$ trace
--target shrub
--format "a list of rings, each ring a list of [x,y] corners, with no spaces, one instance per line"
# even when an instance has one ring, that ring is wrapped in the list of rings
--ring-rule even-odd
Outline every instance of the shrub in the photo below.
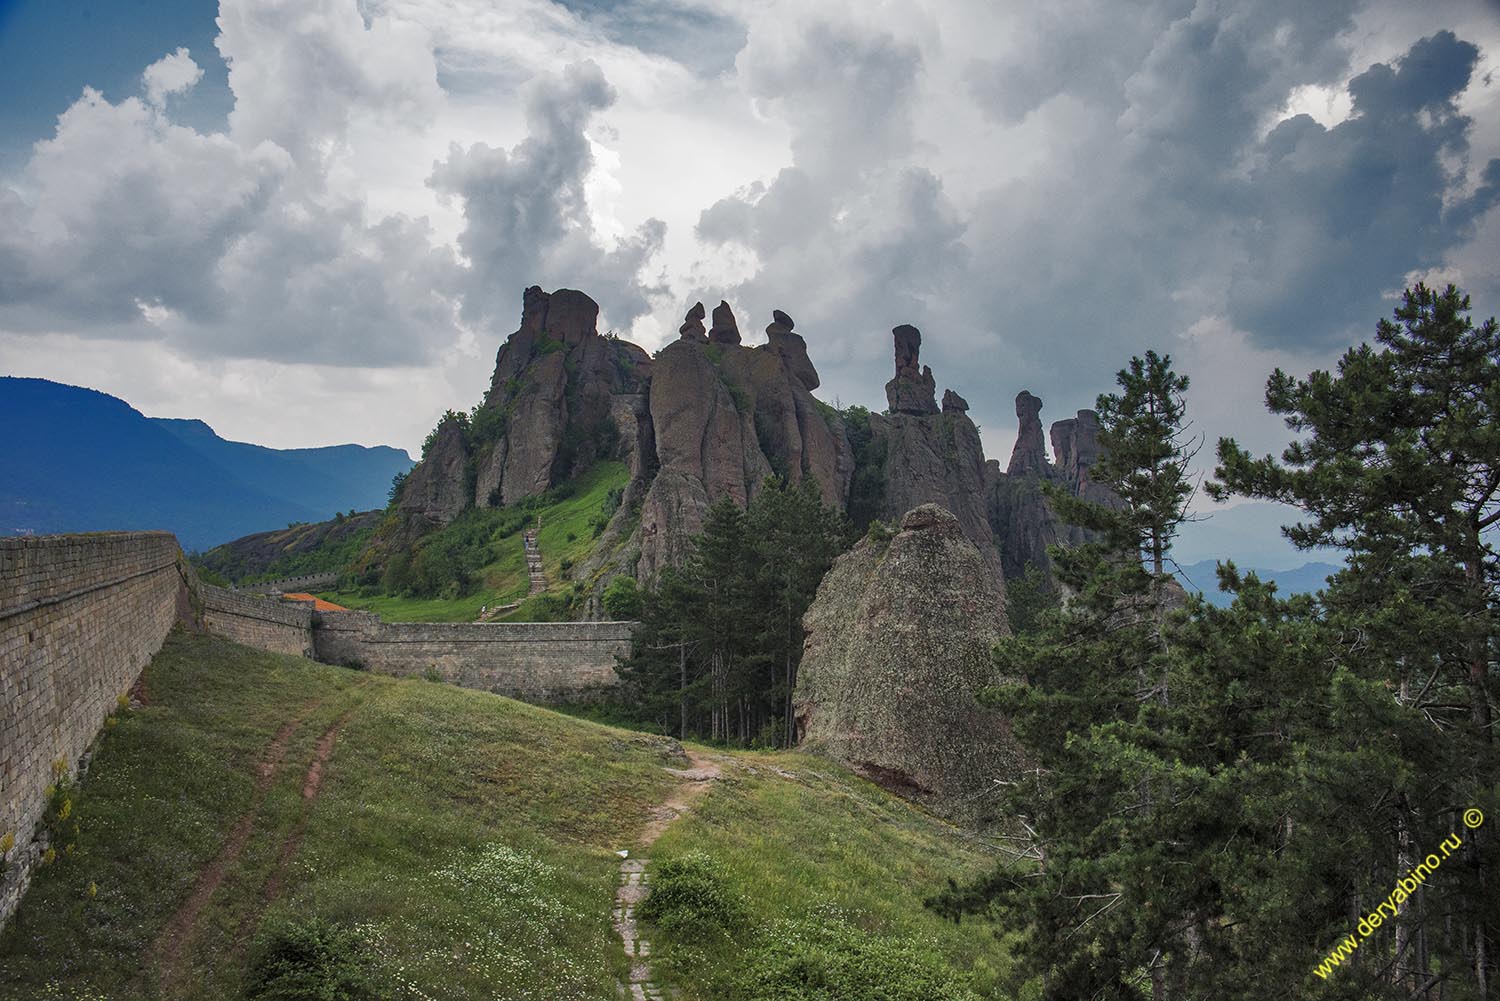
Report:
[[[622,621],[639,619],[643,611],[643,602],[639,587],[635,579],[627,574],[612,578],[604,591],[602,598],[604,609],[611,619]]]
[[[748,920],[744,902],[729,884],[719,863],[703,852],[691,852],[653,864],[651,875],[651,892],[640,908],[641,915],[668,934],[684,941],[740,931],[746,927]]]
[[[373,971],[374,960],[370,949],[354,930],[317,917],[309,918],[284,918],[270,921],[257,938],[246,975],[246,997],[258,1001],[373,1001],[389,997],[388,993],[380,989]]]
[[[816,919],[779,922],[754,950],[739,986],[739,995],[747,1001],[978,1001],[978,997],[932,946],[920,941],[876,937],[841,921],[824,922]]]

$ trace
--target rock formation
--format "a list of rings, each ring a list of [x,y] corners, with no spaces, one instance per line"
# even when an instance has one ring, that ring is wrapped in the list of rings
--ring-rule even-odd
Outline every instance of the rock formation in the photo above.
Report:
[[[978,703],[977,693],[1001,680],[990,656],[991,646],[1007,631],[996,578],[953,514],[928,503],[903,516],[898,533],[886,542],[870,535],[834,563],[804,620],[807,637],[793,704],[797,730],[807,747],[821,749],[883,785],[929,800],[949,812],[967,813],[986,804],[982,794],[1019,772],[1020,757],[1004,720]]]
[[[710,343],[738,346],[741,342],[741,338],[733,312],[728,303],[723,300],[713,311],[713,323],[708,333]]]
[[[1042,401],[1024,389],[1016,398],[1015,406],[1019,424],[1018,434],[1007,471],[1010,476],[1024,475],[1029,472],[1041,472],[1046,465],[1046,458],[1042,427],[1039,415],[1042,408]]]
[[[1047,547],[1053,544],[1076,545],[1090,538],[1085,530],[1062,522],[1053,511],[1040,485],[1045,482],[1055,483],[1076,496],[1107,505],[1116,502],[1112,492],[1089,479],[1089,468],[1099,455],[1097,414],[1089,410],[1078,411],[1076,416],[1053,423],[1050,433],[1055,458],[1049,463],[1042,441],[1041,400],[1025,390],[1015,398],[1019,427],[1017,439],[1007,472],[1001,473],[997,463],[991,463],[989,474],[989,518],[999,540],[1003,572],[1008,579],[1021,575],[1030,564],[1051,575]]]
[[[652,368],[651,356],[634,344],[598,335],[598,306],[587,294],[565,288],[549,294],[536,287],[525,290],[520,328],[501,345],[490,387],[472,428],[473,504],[480,507],[508,504],[542,492],[600,458],[620,458],[641,472],[649,459],[650,437],[646,395]]]
[[[491,386],[467,428],[459,419],[445,422],[401,489],[396,506],[406,516],[399,531],[381,531],[390,552],[473,506],[507,505],[542,492],[605,458],[627,462],[631,476],[620,507],[591,556],[577,563],[574,577],[600,585],[609,573],[633,572],[644,581],[682,560],[710,504],[723,496],[746,505],[773,472],[795,482],[810,477],[829,505],[848,510],[856,460],[844,417],[812,396],[820,381],[804,338],[787,312],[774,309],[763,345],[743,345],[735,313],[726,301],[708,312],[700,301],[687,310],[677,338],[652,357],[635,345],[597,333],[598,304],[579,290],[525,290],[520,325],[498,351]],[[966,400],[950,387],[938,402],[932,369],[920,363],[921,333],[911,325],[893,328],[895,374],[886,387],[889,412],[861,418],[861,513],[892,522],[925,503],[948,510],[990,571],[997,600],[1003,600],[1003,581],[1034,562],[1045,568],[1048,543],[1081,541],[1082,534],[1058,523],[1040,489],[1052,481],[1079,495],[1108,502],[1108,492],[1091,481],[1088,469],[1098,456],[1097,421],[1089,410],[1052,425],[1053,462],[1044,453],[1040,400],[1025,391],[1016,400],[1021,432],[1007,468],[986,459]]]
[[[792,319],[778,310],[767,330],[769,343],[753,347],[742,346],[732,308],[723,302],[715,308],[707,345],[688,335],[664,348],[655,358],[650,394],[650,413],[657,470],[641,505],[638,575],[647,579],[683,559],[689,538],[700,530],[709,504],[725,496],[744,506],[773,472],[796,482],[808,476],[817,483],[826,503],[841,508],[846,501],[854,464],[840,417],[828,408],[821,408],[809,391],[819,383],[803,338],[792,332]]]
[[[892,412],[870,417],[870,431],[884,453],[882,519],[893,523],[918,505],[937,504],[956,517],[965,535],[977,548],[998,582],[1001,578],[1001,557],[988,512],[989,479],[978,429],[967,415],[967,402],[950,390],[945,393],[941,413],[935,403],[935,380],[929,367],[917,368],[921,337],[917,328],[905,325],[894,328],[896,375],[885,387]]]
[[[935,399],[935,382],[930,368],[918,365],[921,340],[919,329],[909,325],[899,325],[894,330],[896,375],[885,387],[890,411],[898,414],[925,415],[938,413],[938,408]]]
[[[470,502],[464,490],[465,472],[469,457],[463,426],[459,422],[450,420],[439,424],[431,445],[420,462],[413,467],[403,483],[398,505],[402,512],[419,517],[428,523],[445,524],[455,518]]]
[[[694,303],[685,316],[684,322],[679,329],[679,333],[683,339],[704,343],[708,343],[708,336],[703,323],[706,313],[702,301]]]

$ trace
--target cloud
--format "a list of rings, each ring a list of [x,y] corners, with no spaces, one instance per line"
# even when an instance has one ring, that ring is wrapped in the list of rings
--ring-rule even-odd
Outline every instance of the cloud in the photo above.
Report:
[[[194,60],[179,50],[148,67],[138,98],[85,92],[19,170],[0,178],[0,335],[72,350],[82,337],[109,357],[145,342],[205,375],[230,358],[352,372],[362,365],[414,373],[465,361],[409,405],[427,415],[479,398],[485,358],[513,326],[525,285],[582,287],[602,303],[606,323],[657,346],[694,299],[730,298],[748,334],[784,307],[807,335],[829,399],[880,405],[896,322],[923,328],[923,360],[973,404],[992,455],[1008,452],[1015,391],[1027,387],[1047,399],[1049,420],[1088,405],[1130,355],[1151,347],[1175,351],[1203,391],[1204,428],[1271,442],[1284,428],[1258,410],[1265,365],[1322,366],[1371,329],[1409,275],[1465,278],[1486,316],[1499,300],[1500,92],[1491,85],[1500,33],[1490,8],[1442,0],[1415,6],[1390,1],[1062,0],[1046,3],[741,0],[512,0],[222,0],[219,44],[235,103],[223,132],[188,130]],[[354,413],[367,379],[337,405]]]
[[[468,262],[463,281],[463,315],[470,324],[482,327],[503,326],[519,315],[521,289],[536,283],[548,288],[582,284],[599,303],[610,325],[625,329],[649,308],[648,296],[665,290],[641,284],[637,275],[662,245],[665,224],[652,218],[609,250],[600,246],[585,191],[595,157],[585,130],[592,116],[613,104],[616,95],[596,64],[582,61],[532,83],[525,102],[528,137],[509,151],[478,143],[465,148],[453,145],[446,159],[436,164],[428,183],[441,195],[462,199],[465,223],[457,242]]]
[[[187,48],[180,48],[147,67],[143,74],[143,81],[148,104],[158,108],[164,107],[169,96],[183,93],[191,89],[203,77],[203,71],[191,58]]]
[[[376,15],[366,24],[352,0],[265,4],[224,0],[218,44],[228,63],[236,102],[226,133],[201,133],[175,123],[165,99],[190,87],[199,70],[182,49],[151,65],[143,76],[147,97],[112,103],[91,89],[60,117],[55,135],[38,143],[20,175],[0,182],[0,329],[42,336],[59,329],[94,338],[165,342],[186,356],[251,358],[341,366],[430,364],[470,336],[463,319],[484,328],[487,341],[514,322],[522,288],[535,282],[588,285],[621,327],[646,311],[653,288],[636,277],[664,239],[663,223],[651,219],[618,241],[602,241],[592,225],[585,183],[593,161],[584,127],[615,95],[596,64],[579,63],[528,88],[527,135],[509,154],[477,143],[432,170],[434,188],[463,202],[457,249],[421,214],[370,207],[378,171],[359,143],[378,135],[381,152],[419,146],[430,117],[444,110],[428,31],[407,21]]]
[[[1249,224],[1239,228],[1243,258],[1228,288],[1229,317],[1268,344],[1339,343],[1369,329],[1371,308],[1411,270],[1432,268],[1467,239],[1476,220],[1500,199],[1500,159],[1491,159],[1480,173],[1481,183],[1470,195],[1456,197],[1450,162],[1467,154],[1470,119],[1458,112],[1455,99],[1467,87],[1479,50],[1446,31],[1418,41],[1394,64],[1376,64],[1350,81],[1353,115],[1330,130],[1301,115],[1279,123],[1257,150],[1260,159],[1243,186]]]

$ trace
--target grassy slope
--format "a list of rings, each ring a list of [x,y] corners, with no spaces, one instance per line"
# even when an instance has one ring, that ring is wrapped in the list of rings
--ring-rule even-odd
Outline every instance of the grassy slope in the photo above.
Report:
[[[187,946],[179,997],[238,997],[246,941],[264,917],[282,908],[356,923],[377,947],[399,998],[609,999],[624,959],[608,925],[617,858],[676,781],[659,766],[675,764],[660,738],[616,730],[483,693],[415,680],[398,680],[251,650],[213,638],[174,636],[146,670],[150,705],[125,715],[107,733],[74,807],[82,829],[78,852],[41,871],[17,918],[0,938],[0,999],[141,999],[158,997],[142,957],[254,799],[254,776],[271,737],[288,722],[300,719],[241,856],[209,901]],[[697,848],[725,862],[762,930],[777,919],[816,916],[832,904],[871,934],[925,937],[986,994],[1004,954],[987,926],[943,924],[919,903],[948,877],[982,869],[987,855],[946,825],[823,759],[804,754],[728,754],[723,777],[652,849],[654,859]],[[655,937],[658,979],[682,986],[685,1000],[721,1001],[715,986],[749,958],[730,942],[703,949]],[[301,788],[320,735],[347,713],[317,799],[305,806]],[[268,876],[299,823],[306,834],[285,872],[285,894],[268,908],[261,901]]]
[[[955,926],[924,909],[921,902],[949,879],[982,872],[993,864],[993,854],[945,823],[822,758],[800,753],[734,754],[734,763],[691,813],[668,829],[651,852],[655,862],[695,850],[710,854],[728,869],[732,886],[748,903],[752,928],[767,932],[778,919],[823,919],[832,912],[872,935],[925,939],[957,970],[972,972],[974,989],[983,997],[1002,998],[997,982],[1008,970],[1005,946],[997,941],[994,925],[970,922]],[[732,996],[726,977],[750,961],[741,940],[704,943],[675,942],[657,933],[652,939],[659,977],[682,988],[686,999],[717,1001]]]
[[[406,598],[380,595],[364,596],[350,592],[324,592],[319,595],[344,607],[372,610],[386,621],[429,622],[459,622],[476,620],[481,607],[503,605],[524,600],[529,589],[521,532],[496,540],[498,557],[482,570],[486,586],[474,594],[453,600]],[[628,467],[618,462],[598,462],[577,479],[575,494],[537,510],[543,524],[538,536],[550,593],[564,593],[568,586],[560,564],[565,558],[577,563],[587,556],[596,541],[589,521],[600,511],[610,491],[628,482]],[[525,621],[528,609],[524,606],[505,618]]]
[[[151,944],[254,798],[254,773],[268,743],[285,722],[301,718],[243,851],[202,913],[188,945],[180,997],[237,997],[246,940],[261,920],[263,887],[292,831],[305,821],[305,837],[286,871],[284,897],[272,906],[359,923],[384,957],[386,972],[413,986],[396,994],[404,998],[614,998],[613,974],[624,961],[608,922],[620,832],[638,829],[668,787],[661,741],[579,722],[491,695],[419,681],[401,681],[254,651],[214,639],[175,636],[146,670],[151,705],[124,716],[105,738],[75,805],[80,849],[41,871],[16,919],[0,939],[0,998],[154,998],[152,972],[141,968]],[[350,712],[310,809],[300,794],[316,741],[342,715]]]

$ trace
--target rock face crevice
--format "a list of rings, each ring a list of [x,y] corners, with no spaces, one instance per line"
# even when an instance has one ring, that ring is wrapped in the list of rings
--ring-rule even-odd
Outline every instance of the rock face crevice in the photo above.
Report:
[[[1010,779],[1020,768],[1020,756],[1004,719],[978,702],[980,691],[1001,681],[990,655],[992,644],[1008,633],[996,577],[953,513],[928,503],[905,514],[898,533],[886,542],[870,535],[834,563],[805,618],[806,641],[793,703],[797,730],[807,747],[819,749],[883,784],[956,814],[982,811],[995,779]]]

